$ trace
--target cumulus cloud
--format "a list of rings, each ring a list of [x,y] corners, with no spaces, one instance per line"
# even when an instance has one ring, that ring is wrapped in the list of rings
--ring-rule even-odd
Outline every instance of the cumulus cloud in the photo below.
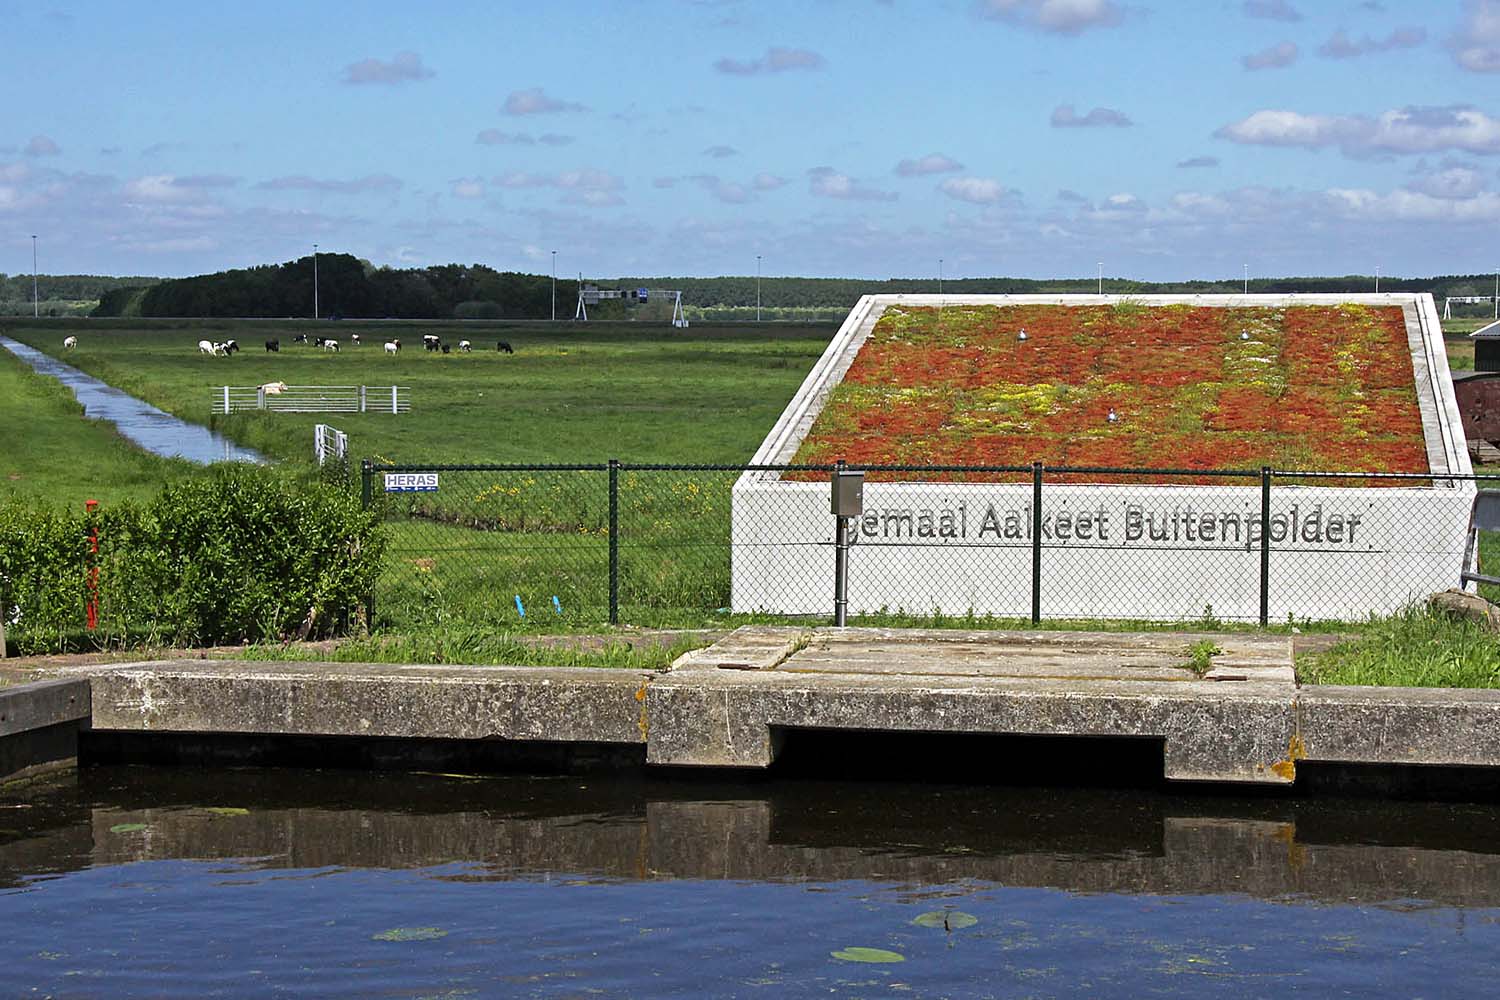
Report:
[[[893,201],[898,198],[898,194],[864,186],[848,175],[839,172],[828,166],[819,166],[808,171],[810,193],[816,196],[844,200],[881,201]]]
[[[421,58],[416,52],[405,51],[396,54],[390,61],[368,58],[348,65],[344,70],[343,83],[356,85],[371,84],[382,84],[391,85],[431,78],[436,74],[422,64]]]
[[[1300,49],[1291,41],[1285,41],[1260,51],[1243,56],[1240,61],[1245,69],[1251,71],[1274,68],[1282,68],[1292,65],[1298,57]]]
[[[502,109],[506,114],[515,116],[586,111],[586,107],[579,103],[557,99],[547,95],[542,87],[535,87],[516,91],[508,95]]]
[[[625,187],[622,179],[605,171],[591,168],[581,168],[552,174],[511,171],[494,178],[492,182],[495,186],[512,189],[535,188],[551,188],[563,191],[563,203],[594,207],[621,205],[625,199],[618,193]]]
[[[61,153],[61,147],[50,137],[43,135],[36,135],[31,138],[23,148],[24,155],[34,157],[53,156]]]
[[[357,194],[387,192],[399,190],[403,185],[401,180],[388,174],[374,174],[351,180],[325,179],[314,178],[307,175],[290,175],[274,178],[256,185],[257,189],[277,191],[308,191],[337,194]]]
[[[1413,179],[1405,186],[1410,190],[1438,198],[1456,199],[1471,198],[1484,191],[1487,180],[1483,172],[1471,165],[1452,161],[1445,161],[1433,168],[1421,163],[1414,172]]]
[[[1115,26],[1123,20],[1123,9],[1113,0],[980,0],[979,9],[981,16],[1042,31],[1066,35],[1076,35],[1093,28]]]
[[[1500,194],[1486,190],[1464,198],[1441,197],[1419,191],[1401,189],[1380,193],[1367,189],[1330,189],[1322,194],[1321,201],[1333,213],[1346,219],[1364,221],[1410,222],[1491,223],[1500,222]]]
[[[1302,15],[1285,0],[1245,0],[1241,7],[1246,16],[1257,18],[1287,22],[1296,22],[1302,20]]]
[[[752,180],[752,186],[759,191],[767,191],[779,188],[788,183],[785,178],[765,172],[759,172]]]
[[[1375,53],[1419,46],[1426,41],[1427,33],[1422,27],[1398,27],[1383,39],[1376,39],[1366,35],[1358,40],[1351,39],[1343,29],[1339,29],[1317,50],[1319,55],[1326,58],[1341,59],[1355,58]]]
[[[1055,108],[1050,117],[1051,126],[1057,128],[1084,127],[1130,127],[1133,123],[1130,118],[1122,112],[1111,108],[1095,107],[1083,116],[1078,116],[1071,104],[1064,104]]]
[[[958,171],[965,169],[962,164],[944,155],[937,153],[932,153],[917,159],[902,159],[893,170],[898,176],[911,177]]]
[[[1466,0],[1464,20],[1449,42],[1449,48],[1461,68],[1474,72],[1500,73],[1500,0]]]
[[[689,178],[719,201],[732,204],[741,204],[753,200],[753,192],[743,184],[727,180],[714,175],[695,175]]]
[[[452,181],[452,193],[454,197],[469,200],[483,198],[486,189],[482,178],[460,178]]]
[[[237,179],[221,175],[198,175],[181,177],[170,174],[155,174],[133,178],[124,184],[122,190],[127,199],[132,202],[165,203],[179,203],[203,198],[207,190],[232,186],[237,183]]]
[[[738,154],[738,150],[733,147],[726,145],[715,145],[707,148],[702,151],[702,155],[719,159],[732,157]]]
[[[1209,156],[1195,156],[1178,162],[1176,165],[1179,168],[1212,168],[1217,167],[1221,164],[1217,157]]]
[[[1500,121],[1467,105],[1438,107],[1411,106],[1388,111],[1375,118],[1356,115],[1310,115],[1288,110],[1262,110],[1217,130],[1214,136],[1238,143],[1316,149],[1336,147],[1349,156],[1457,151],[1483,155],[1500,153]]]
[[[976,204],[994,204],[1003,200],[1007,192],[998,180],[973,177],[946,178],[939,186],[939,190],[947,196],[958,200]]]
[[[826,66],[826,60],[819,54],[811,50],[779,47],[770,47],[762,57],[748,60],[738,60],[727,57],[720,58],[713,65],[717,71],[732,75],[757,75],[798,70],[820,70]]]

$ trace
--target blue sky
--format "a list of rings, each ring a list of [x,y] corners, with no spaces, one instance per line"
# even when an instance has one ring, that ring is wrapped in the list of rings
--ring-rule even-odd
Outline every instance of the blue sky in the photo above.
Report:
[[[1151,279],[1299,274],[1492,272],[1500,260],[1500,0],[807,0],[634,0],[532,3],[11,4],[0,1],[4,112],[0,119],[0,272],[28,272],[36,232],[42,272],[182,275],[295,258],[319,246],[398,266],[456,262],[533,271],[592,276],[753,274],[758,253],[765,274],[871,277],[950,275],[1056,276],[1106,274]]]

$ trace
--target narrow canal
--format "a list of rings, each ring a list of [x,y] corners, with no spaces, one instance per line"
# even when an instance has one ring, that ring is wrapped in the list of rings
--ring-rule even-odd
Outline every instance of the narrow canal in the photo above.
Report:
[[[0,791],[0,925],[5,927],[4,995],[70,997],[849,996],[1008,997],[1489,996],[1500,946],[1500,809],[1474,805],[1167,795],[1147,790],[1066,790],[785,779],[735,785],[598,776],[534,778],[102,766]]]
[[[122,435],[143,449],[164,457],[180,457],[203,464],[225,461],[265,462],[264,456],[202,426],[184,421],[13,338],[0,334],[0,345],[27,363],[38,373],[56,378],[70,389],[83,407],[87,417],[114,423]]]

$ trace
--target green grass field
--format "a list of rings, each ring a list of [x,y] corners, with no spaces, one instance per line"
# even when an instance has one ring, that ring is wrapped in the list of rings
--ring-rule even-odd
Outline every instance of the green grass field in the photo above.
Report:
[[[110,423],[87,419],[69,390],[52,378],[33,373],[29,366],[6,350],[0,348],[0,428],[5,428],[4,443],[0,447],[0,499],[20,499],[30,503],[81,505],[88,498],[108,503],[126,499],[142,500],[154,496],[164,482],[193,474],[200,468],[182,460],[164,459],[139,450],[119,435]]]
[[[277,458],[310,461],[313,424],[325,421],[349,433],[351,455],[400,462],[596,462],[611,458],[657,462],[733,462],[748,460],[831,337],[833,326],[695,327],[685,331],[633,324],[549,325],[263,322],[0,322],[1,330],[182,418],[212,425],[237,441]],[[410,388],[410,414],[244,414],[210,417],[212,390],[223,385],[251,386],[274,381],[298,385],[403,385]],[[223,340],[237,338],[243,351],[228,359],[198,353],[198,339]],[[338,337],[342,350],[335,354],[290,341],[297,332]],[[421,350],[421,335],[432,332],[455,346],[448,356]],[[381,344],[393,336],[403,340],[399,355],[385,355]],[[79,336],[79,349],[64,353],[61,341],[70,334]],[[280,353],[266,353],[263,341],[274,336],[282,342]],[[473,354],[456,353],[461,337],[473,341]],[[494,350],[501,338],[514,346],[513,356]],[[352,347],[353,333],[360,333],[365,346]]]

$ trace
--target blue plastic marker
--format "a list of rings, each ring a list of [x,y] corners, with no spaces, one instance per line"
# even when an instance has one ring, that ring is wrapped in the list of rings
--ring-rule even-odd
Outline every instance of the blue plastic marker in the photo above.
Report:
[[[515,597],[515,604],[519,615],[523,618],[525,617],[525,610],[520,596],[518,593]]]
[[[552,597],[552,601],[555,612],[558,616],[561,616],[563,612],[558,597],[554,594]]]

